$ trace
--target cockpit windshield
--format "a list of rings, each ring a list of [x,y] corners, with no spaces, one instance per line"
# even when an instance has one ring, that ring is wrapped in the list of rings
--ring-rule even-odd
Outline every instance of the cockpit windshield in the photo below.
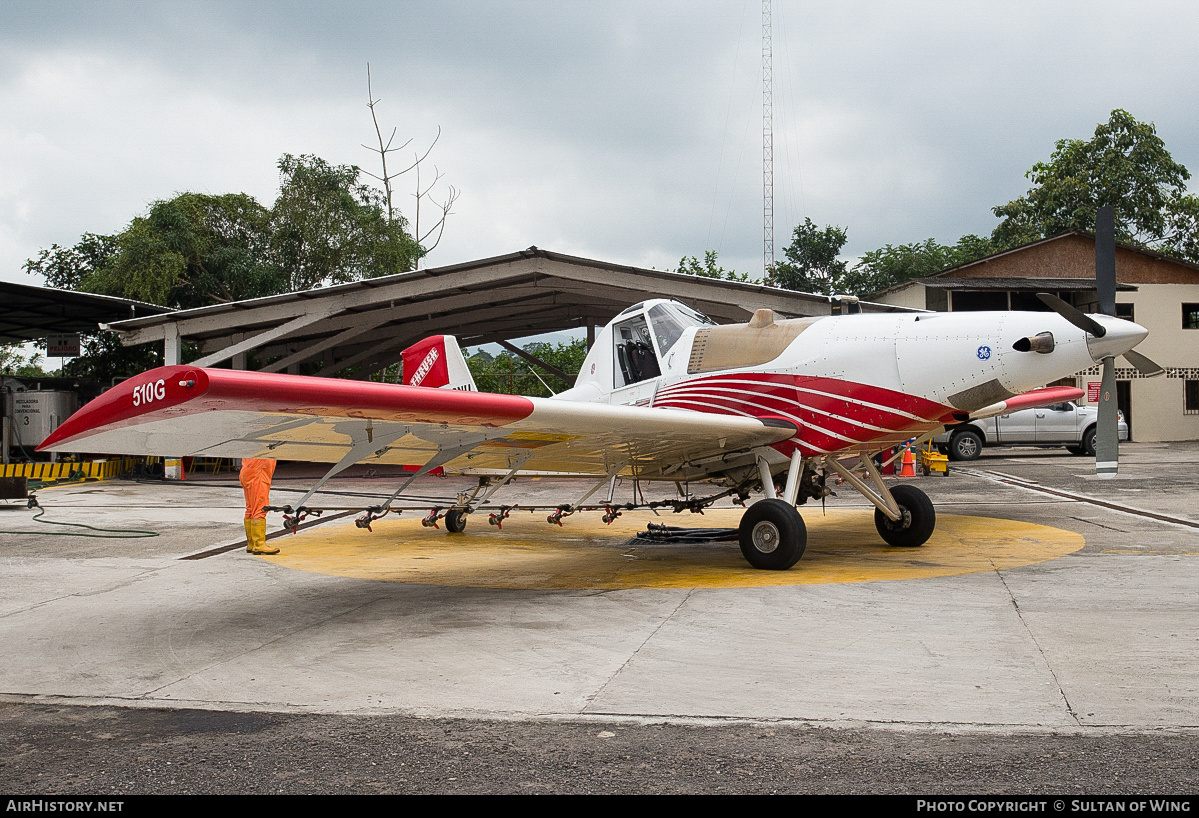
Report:
[[[687,328],[714,324],[707,317],[677,302],[672,302],[666,304],[658,303],[650,309],[648,315],[660,353],[664,355],[678,340]]]

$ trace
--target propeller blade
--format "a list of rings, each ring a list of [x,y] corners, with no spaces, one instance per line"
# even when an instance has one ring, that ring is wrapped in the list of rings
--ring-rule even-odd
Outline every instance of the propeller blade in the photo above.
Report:
[[[1098,210],[1096,218],[1096,245],[1096,288],[1099,300],[1100,312],[1109,316],[1115,316],[1116,282],[1115,243],[1115,227],[1114,210],[1111,205],[1105,205]]]
[[[1144,377],[1154,377],[1165,373],[1165,369],[1161,366],[1142,354],[1130,350],[1123,353],[1123,355]]]
[[[1106,334],[1106,329],[1076,308],[1054,295],[1047,293],[1038,293],[1037,298],[1072,324],[1097,338],[1103,338]]]
[[[1115,357],[1105,357],[1102,362],[1102,388],[1099,403],[1094,446],[1096,475],[1100,477],[1114,477],[1118,470],[1118,415],[1115,374]]]

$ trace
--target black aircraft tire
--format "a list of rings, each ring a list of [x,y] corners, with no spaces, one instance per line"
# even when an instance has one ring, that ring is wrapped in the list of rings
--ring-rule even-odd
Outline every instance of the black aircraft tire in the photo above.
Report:
[[[452,509],[446,512],[444,519],[445,526],[448,533],[459,533],[463,532],[466,526],[466,521],[467,515],[465,511],[458,509]]]
[[[753,568],[768,570],[785,570],[790,568],[800,559],[806,548],[806,527],[801,516],[793,506],[780,499],[763,499],[754,504],[743,514],[739,529],[739,543],[744,556]]]
[[[876,509],[875,516],[876,529],[885,542],[892,546],[901,547],[915,547],[923,545],[931,536],[935,528],[936,520],[934,506],[926,494],[915,486],[901,485],[892,489],[892,494],[901,511],[906,513],[903,520],[896,522],[891,521],[882,511]]]

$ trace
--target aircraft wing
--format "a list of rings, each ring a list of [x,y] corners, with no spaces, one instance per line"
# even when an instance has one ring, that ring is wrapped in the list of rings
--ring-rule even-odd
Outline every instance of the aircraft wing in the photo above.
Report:
[[[220,369],[207,369],[183,365],[159,368],[127,380],[98,397],[68,419],[40,446],[39,450],[170,456],[202,456],[327,462],[424,465],[433,460],[451,470],[507,470],[520,461],[522,470],[592,474],[619,473],[652,479],[705,471],[694,467],[670,476],[686,464],[719,462],[725,456],[786,440],[796,435],[796,426],[788,421],[681,410],[585,403],[456,390]]]

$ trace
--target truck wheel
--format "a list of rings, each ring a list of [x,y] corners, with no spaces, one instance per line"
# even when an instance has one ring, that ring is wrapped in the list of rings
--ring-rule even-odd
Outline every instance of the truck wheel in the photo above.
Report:
[[[964,430],[954,434],[950,441],[949,454],[950,459],[957,461],[971,461],[977,459],[980,455],[983,443],[980,434],[971,430]]]
[[[1082,449],[1082,453],[1089,457],[1095,456],[1095,445],[1096,429],[1093,425],[1084,433],[1081,445]]]

